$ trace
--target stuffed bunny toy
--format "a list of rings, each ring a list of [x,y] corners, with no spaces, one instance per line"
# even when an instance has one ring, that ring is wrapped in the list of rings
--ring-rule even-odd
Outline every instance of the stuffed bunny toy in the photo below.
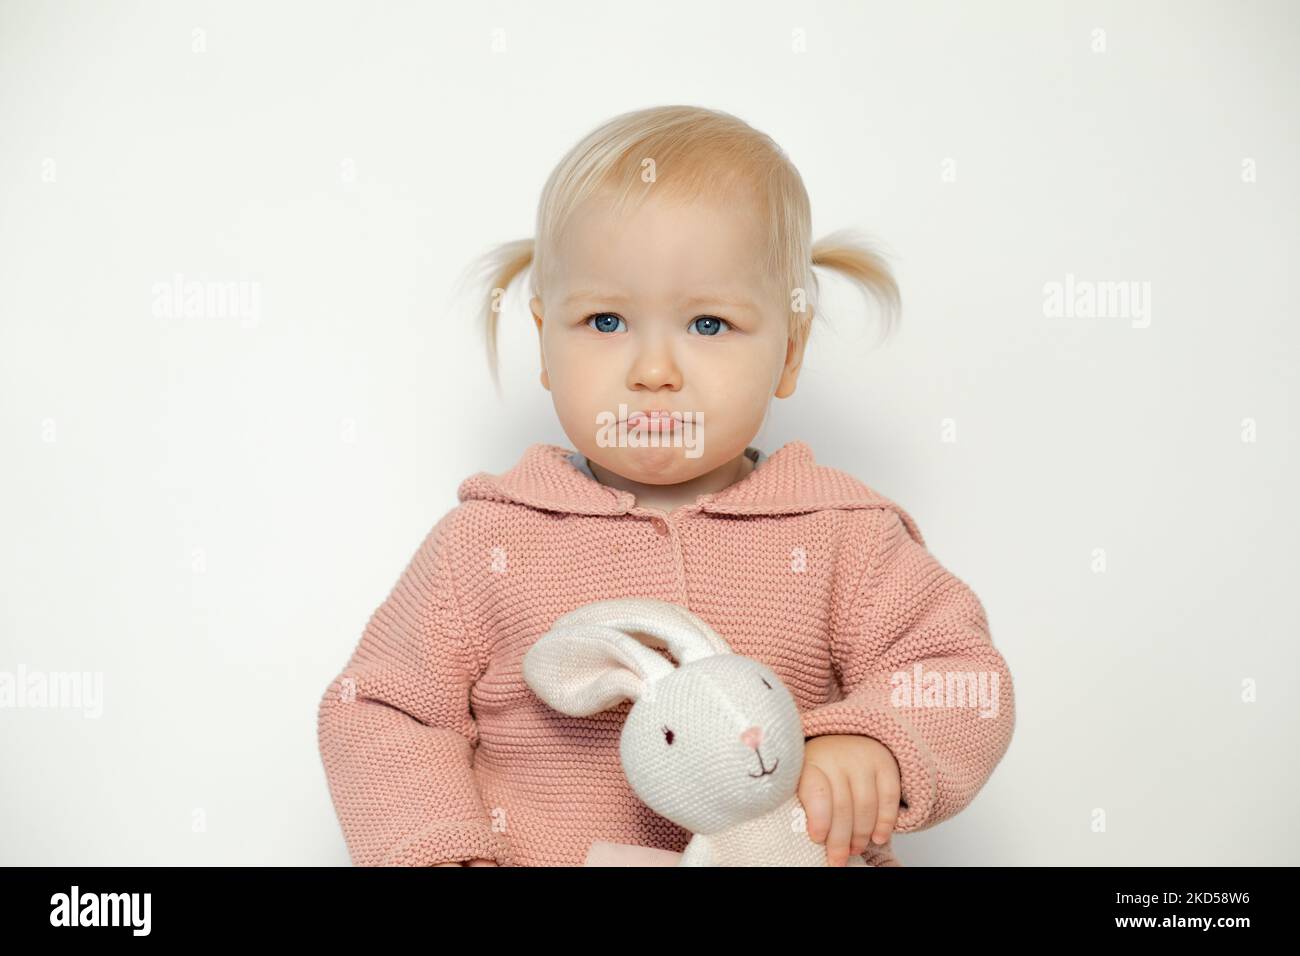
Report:
[[[626,598],[592,602],[560,617],[522,658],[523,678],[543,702],[569,716],[588,716],[632,700],[620,737],[620,760],[630,787],[651,810],[694,833],[682,856],[681,866],[828,866],[826,849],[808,836],[797,791],[804,751],[803,725],[793,696],[772,670],[757,660],[735,654],[720,635],[687,608],[661,600]],[[847,865],[868,866],[861,855],[852,855]],[[652,648],[667,649],[675,664]]]

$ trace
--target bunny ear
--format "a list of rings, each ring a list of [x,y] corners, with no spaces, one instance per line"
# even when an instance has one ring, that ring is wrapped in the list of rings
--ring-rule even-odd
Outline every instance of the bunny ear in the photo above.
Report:
[[[651,647],[666,648],[679,665],[710,656],[732,653],[732,649],[722,637],[704,621],[686,608],[672,602],[642,598],[621,598],[593,602],[582,606],[557,619],[556,625],[573,623],[612,628],[640,638]]]
[[[588,603],[560,617],[522,658],[523,678],[540,698],[556,710],[574,716],[584,716],[603,711],[626,699],[637,700],[648,693],[655,681],[676,668],[649,647],[665,647],[679,665],[709,656],[732,653],[730,647],[709,625],[688,610],[670,602],[637,598],[624,598]]]
[[[562,618],[526,652],[522,661],[523,678],[536,694],[551,707],[570,716],[586,716],[609,709],[622,701],[639,699],[648,683],[675,669],[671,663],[629,635],[619,630],[594,624],[566,621]]]

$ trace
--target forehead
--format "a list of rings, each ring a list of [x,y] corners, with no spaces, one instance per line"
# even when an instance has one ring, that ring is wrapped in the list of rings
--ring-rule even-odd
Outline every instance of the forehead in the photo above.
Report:
[[[626,294],[658,294],[687,295],[704,286],[716,292],[751,290],[766,283],[767,231],[754,203],[713,198],[684,201],[653,196],[624,212],[616,212],[606,200],[594,198],[575,211],[558,243],[551,270],[556,292],[566,295],[583,290],[616,290]]]

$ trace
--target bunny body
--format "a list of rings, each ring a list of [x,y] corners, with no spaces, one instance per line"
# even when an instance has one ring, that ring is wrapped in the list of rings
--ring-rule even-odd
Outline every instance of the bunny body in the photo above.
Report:
[[[620,759],[629,784],[648,807],[695,834],[685,849],[681,866],[827,866],[825,847],[808,837],[796,791],[803,760],[804,739],[801,718],[792,695],[769,666],[738,654],[707,623],[680,605],[651,599],[626,598],[594,602],[562,616],[527,652],[522,664],[525,681],[550,706],[573,717],[598,713],[629,699],[634,702],[620,733]],[[867,865],[860,855],[850,865]]]
[[[802,804],[794,794],[787,801],[767,814],[743,822],[716,834],[697,834],[689,842],[678,865],[689,866],[827,866],[826,847],[811,840],[803,824]],[[855,854],[848,858],[846,866],[870,866],[862,856]]]

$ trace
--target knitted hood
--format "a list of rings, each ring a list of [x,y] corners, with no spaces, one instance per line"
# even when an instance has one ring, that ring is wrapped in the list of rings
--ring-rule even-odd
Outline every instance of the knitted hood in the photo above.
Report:
[[[905,510],[844,471],[816,464],[811,449],[802,441],[792,440],[779,448],[741,480],[716,493],[700,495],[691,510],[724,515],[781,515],[845,509],[882,508],[896,512],[915,541],[924,544],[919,528]],[[560,445],[537,443],[529,446],[517,464],[499,475],[479,471],[458,485],[459,501],[482,500],[513,503],[537,509],[570,514],[616,516],[637,510],[635,496],[630,492],[603,485],[580,470],[569,459],[575,452]]]

